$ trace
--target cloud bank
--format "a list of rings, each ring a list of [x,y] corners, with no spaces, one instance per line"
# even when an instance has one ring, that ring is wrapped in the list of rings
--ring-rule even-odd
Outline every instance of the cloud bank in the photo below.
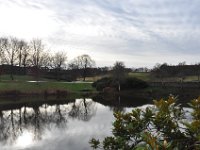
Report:
[[[197,0],[178,0],[174,1],[164,0],[160,1],[154,0],[128,0],[124,1],[110,0],[59,0],[27,0],[0,0],[0,16],[1,20],[0,31],[0,35],[12,35],[26,39],[30,39],[33,37],[38,37],[44,39],[50,49],[56,50],[65,49],[68,53],[69,59],[81,54],[86,53],[92,56],[96,61],[98,66],[111,65],[117,60],[124,61],[126,65],[131,67],[146,66],[152,66],[158,62],[167,62],[172,64],[176,64],[181,61],[185,61],[189,63],[193,63],[198,62],[200,51],[200,2]]]

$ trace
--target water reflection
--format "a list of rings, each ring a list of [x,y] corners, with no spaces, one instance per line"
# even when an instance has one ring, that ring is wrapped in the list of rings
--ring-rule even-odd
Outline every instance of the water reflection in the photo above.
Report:
[[[33,143],[34,139],[33,138],[33,134],[27,131],[25,131],[17,138],[15,144],[16,142],[16,147],[18,147],[25,148],[29,146]]]
[[[72,107],[69,113],[69,115],[70,117],[79,119],[84,121],[88,121],[93,117],[91,116],[95,115],[96,109],[95,104],[94,102],[90,100],[91,101],[86,101],[85,97],[83,100],[79,100],[81,99],[75,101],[72,105]]]
[[[39,100],[33,102],[35,103],[30,103],[31,100],[11,101],[11,104],[7,99],[7,104],[2,103],[0,106],[0,150],[14,150],[18,149],[45,150],[86,150],[91,149],[88,141],[93,137],[101,139],[111,134],[112,123],[114,119],[113,115],[113,111],[119,111],[123,112],[130,111],[134,107],[140,106],[144,106],[144,104],[151,104],[153,98],[149,97],[138,97],[134,95],[123,95],[119,97],[111,95],[98,95],[90,99],[84,98],[78,99],[56,100]]]
[[[17,149],[46,150],[86,150],[91,149],[88,141],[93,137],[101,139],[111,134],[112,123],[114,119],[113,115],[113,111],[119,111],[123,112],[130,111],[134,107],[152,103],[152,99],[148,98],[143,98],[128,96],[127,95],[119,97],[113,96],[98,95],[92,98],[94,99],[83,98],[79,99],[57,100],[38,100],[33,102],[35,103],[30,103],[30,100],[25,102],[26,101],[20,103],[16,99],[16,103],[12,101],[12,103],[6,105],[2,104],[0,106],[0,150],[13,150]]]
[[[76,133],[81,132],[76,128],[71,128],[78,126],[84,122],[90,121],[92,117],[96,114],[97,107],[101,107],[100,105],[90,99],[78,99],[73,102],[66,104],[58,104],[52,105],[44,104],[41,106],[34,105],[33,107],[23,106],[17,109],[3,110],[0,111],[0,149],[6,149],[27,148],[31,147],[38,149],[36,145],[41,142],[46,138],[50,140],[58,135],[58,133],[52,134],[54,132],[59,132],[60,136],[67,136],[66,131],[69,133],[73,131]],[[60,146],[54,149],[62,149]],[[86,125],[89,127],[89,124],[85,124]],[[71,140],[77,141],[72,138]]]

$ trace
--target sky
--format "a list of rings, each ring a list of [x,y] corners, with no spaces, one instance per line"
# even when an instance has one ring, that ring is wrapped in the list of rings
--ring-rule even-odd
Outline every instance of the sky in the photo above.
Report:
[[[184,61],[188,64],[193,64],[199,62],[200,58],[200,0],[0,0],[0,36],[14,36],[28,41],[34,38],[39,38],[44,41],[46,49],[51,52],[60,51],[66,51],[68,56],[68,61],[82,54],[89,54],[96,62],[96,66],[112,66],[115,61],[123,61],[127,67],[152,67],[157,63],[177,64]]]

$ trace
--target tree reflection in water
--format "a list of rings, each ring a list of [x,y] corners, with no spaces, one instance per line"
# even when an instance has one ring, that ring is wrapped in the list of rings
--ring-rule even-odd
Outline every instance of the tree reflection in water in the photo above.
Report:
[[[69,112],[69,116],[73,118],[76,118],[83,121],[88,121],[93,117],[91,116],[95,115],[97,107],[96,109],[95,104],[92,100],[91,100],[83,98],[84,99],[79,99],[77,100],[73,103],[71,111]]]
[[[121,98],[122,97],[118,96],[117,101],[115,102],[117,102],[115,106],[110,106],[110,110],[112,110],[114,112],[125,112],[125,108],[121,106]]]
[[[51,130],[52,127],[63,128],[67,128],[67,119],[72,118],[84,121],[89,121],[96,113],[96,109],[97,109],[95,105],[96,103],[91,100],[83,98],[83,99],[74,100],[74,102],[73,103],[65,104],[58,104],[52,105],[44,104],[41,106],[34,106],[30,107],[24,106],[20,108],[16,109],[6,110],[1,110],[0,113],[0,142],[6,144],[10,143],[14,143],[20,135],[24,135],[22,134],[27,131],[33,135],[33,140],[41,140],[45,130]]]

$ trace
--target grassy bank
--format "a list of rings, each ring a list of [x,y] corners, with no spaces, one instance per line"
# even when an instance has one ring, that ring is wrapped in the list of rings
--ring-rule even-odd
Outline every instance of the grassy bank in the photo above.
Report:
[[[6,110],[20,108],[23,106],[31,106],[29,107],[39,106],[37,105],[42,106],[44,104],[52,105],[57,104],[65,104],[70,102],[74,102],[76,99],[80,99],[84,97],[82,94],[78,93],[79,94],[73,94],[73,93],[64,97],[51,96],[45,97],[41,95],[37,96],[29,96],[11,97],[0,97],[0,110]]]
[[[179,82],[183,79],[180,77],[170,77],[158,78],[154,76],[150,75],[152,74],[148,72],[132,72],[128,74],[130,77],[134,77],[145,81],[155,82],[159,82],[163,81],[168,82]],[[185,76],[184,78],[184,82],[191,82],[198,81],[198,76]]]
[[[26,82],[22,81],[20,82],[12,81],[14,82],[8,81],[10,82],[0,82],[0,95],[24,95],[47,94],[47,95],[50,94],[50,95],[55,94],[65,95],[69,93],[79,93],[84,91],[88,91],[93,92],[96,90],[93,88],[92,89],[91,83],[75,83],[57,82],[44,82],[40,83],[30,82]]]
[[[38,80],[42,81],[46,81],[44,82],[37,83],[33,82],[27,82],[35,80],[32,76],[25,76],[15,75],[14,77],[14,81],[11,81],[10,76],[11,75],[1,75],[0,80],[0,96],[25,95],[68,95],[69,93],[73,93],[92,92],[96,92],[96,90],[92,87],[91,83],[76,83],[62,82],[58,82],[55,80],[50,80],[42,78]],[[135,77],[145,81],[150,81],[159,80],[157,79],[153,79],[153,77],[149,74],[151,73],[129,73],[130,78],[131,77]],[[187,81],[192,81],[196,79],[196,78],[192,76],[189,76],[184,79]],[[90,81],[96,80],[104,76],[100,76],[96,77],[90,78]],[[165,89],[157,88],[162,91],[166,91],[169,95],[169,93],[173,93],[173,91],[168,91]],[[179,81],[179,79],[177,78],[172,80],[175,80]]]

